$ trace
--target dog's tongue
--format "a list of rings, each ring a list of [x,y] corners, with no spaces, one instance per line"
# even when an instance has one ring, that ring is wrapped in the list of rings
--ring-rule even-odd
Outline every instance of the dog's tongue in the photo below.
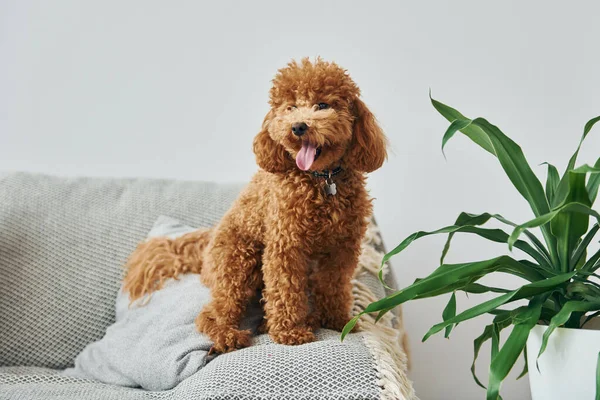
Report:
[[[315,158],[316,154],[316,145],[312,144],[307,141],[303,141],[302,146],[296,157],[296,161],[298,168],[304,171],[309,170]]]

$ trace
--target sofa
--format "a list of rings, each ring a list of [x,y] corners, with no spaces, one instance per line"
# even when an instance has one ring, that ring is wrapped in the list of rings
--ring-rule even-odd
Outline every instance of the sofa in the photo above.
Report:
[[[389,313],[377,324],[369,315],[361,320],[360,329],[341,342],[339,332],[319,329],[316,342],[298,346],[286,346],[273,343],[267,335],[256,334],[251,347],[215,357],[203,367],[171,389],[158,391],[68,376],[62,371],[72,366],[78,354],[91,343],[101,340],[115,320],[115,302],[124,272],[123,266],[127,257],[139,242],[143,240],[159,216],[168,216],[194,227],[214,226],[235,199],[242,185],[143,179],[64,178],[37,174],[12,172],[0,174],[0,399],[312,399],[358,399],[411,400],[417,398],[407,375],[406,343],[400,310]],[[376,277],[384,249],[376,224],[372,222],[364,242],[363,253],[353,281],[354,312],[359,312],[370,302],[383,297],[389,290]],[[385,267],[386,286],[395,287],[392,271]]]

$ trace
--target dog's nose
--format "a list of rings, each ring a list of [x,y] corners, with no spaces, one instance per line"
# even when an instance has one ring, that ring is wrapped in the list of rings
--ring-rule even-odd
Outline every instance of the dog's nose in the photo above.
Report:
[[[308,128],[307,124],[303,122],[299,122],[301,123],[296,123],[292,124],[292,130],[293,134],[297,136],[301,136],[305,134]]]

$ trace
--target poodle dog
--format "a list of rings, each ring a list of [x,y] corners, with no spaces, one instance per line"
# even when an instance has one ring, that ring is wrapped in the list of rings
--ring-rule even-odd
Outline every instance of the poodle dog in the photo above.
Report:
[[[189,272],[200,273],[203,283],[211,288],[212,300],[201,311],[196,320],[197,329],[212,338],[215,352],[227,352],[250,345],[251,331],[240,330],[239,324],[248,303],[261,292],[265,319],[262,327],[276,343],[294,345],[314,341],[314,330],[321,327],[340,331],[351,317],[352,296],[351,278],[360,254],[360,244],[372,211],[371,200],[365,187],[365,174],[379,168],[385,160],[387,140],[372,114],[360,98],[360,90],[343,68],[318,58],[313,63],[307,57],[300,62],[292,61],[275,76],[270,93],[270,109],[252,146],[260,169],[218,225],[210,229],[196,231],[177,239],[157,238],[140,244],[128,261],[124,286],[132,301],[161,287],[165,279]]]

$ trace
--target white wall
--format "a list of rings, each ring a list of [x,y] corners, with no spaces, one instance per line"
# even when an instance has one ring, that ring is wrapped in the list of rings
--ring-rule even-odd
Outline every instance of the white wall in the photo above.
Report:
[[[172,177],[182,179],[232,181],[248,180],[256,168],[250,144],[266,112],[270,77],[292,57],[320,55],[349,69],[389,136],[392,146],[389,162],[372,176],[369,183],[376,201],[376,212],[389,248],[417,229],[432,229],[452,222],[459,211],[494,211],[520,222],[531,215],[495,160],[462,136],[449,143],[446,162],[440,151],[440,139],[447,124],[428,103],[428,91],[470,116],[486,116],[521,144],[535,171],[546,176],[540,162],[548,160],[563,167],[578,141],[584,121],[600,113],[599,2],[502,1],[404,2],[295,1],[263,2],[51,1],[1,1],[0,6],[0,169],[26,170],[65,175]],[[470,378],[472,342],[487,322],[486,318],[460,325],[449,341],[437,336],[422,345],[419,340],[432,324],[439,322],[446,298],[410,303],[405,307],[406,325],[411,337],[413,361],[411,376],[422,399],[484,399],[484,393]],[[435,269],[443,241],[442,237],[419,242],[393,262],[402,285]],[[506,248],[459,236],[449,261],[484,259],[494,256]],[[514,382],[515,370],[503,387],[505,399],[528,399],[527,379]],[[593,162],[600,144],[600,132],[595,132],[586,144],[581,161]],[[499,275],[493,283],[515,285],[515,281]],[[485,378],[488,348],[481,358],[481,374]],[[459,308],[474,302],[459,296]]]

